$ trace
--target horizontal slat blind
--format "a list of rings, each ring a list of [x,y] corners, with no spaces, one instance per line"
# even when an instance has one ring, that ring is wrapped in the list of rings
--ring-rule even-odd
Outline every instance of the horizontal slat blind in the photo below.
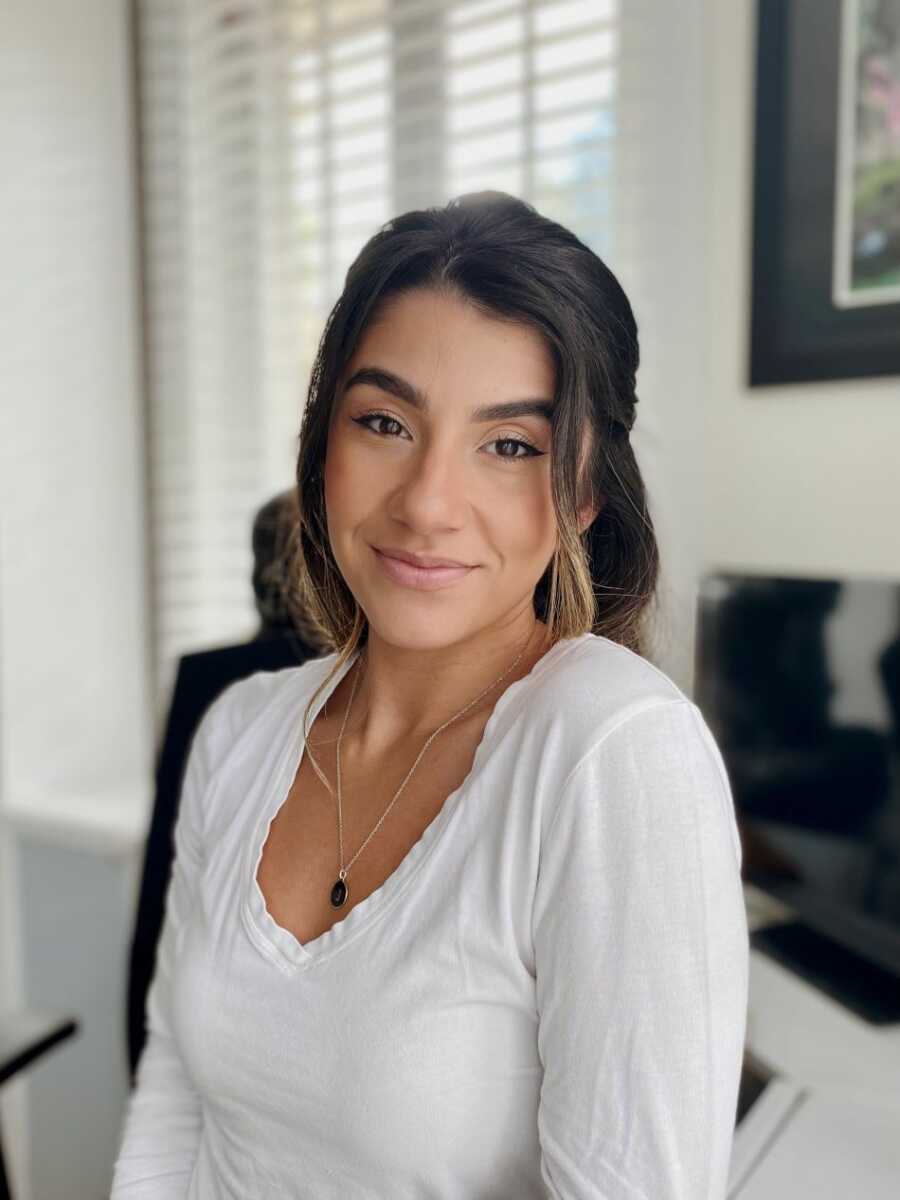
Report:
[[[488,186],[519,194],[574,230],[613,265],[622,280],[640,280],[642,94],[651,86],[638,19],[625,20],[626,0],[141,0],[139,12],[155,618],[159,715],[167,703],[177,657],[188,650],[244,639],[257,627],[251,589],[250,525],[257,506],[291,483],[310,366],[327,313],[340,291],[347,268],[365,240],[391,215]]]

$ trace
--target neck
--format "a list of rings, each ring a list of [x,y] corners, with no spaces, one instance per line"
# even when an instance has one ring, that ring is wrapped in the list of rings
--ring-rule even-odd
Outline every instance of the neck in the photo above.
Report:
[[[499,633],[493,630],[489,639],[481,635],[463,642],[428,650],[395,647],[369,631],[369,639],[360,656],[329,702],[329,714],[339,730],[350,699],[355,675],[361,669],[340,752],[364,760],[378,759],[393,749],[423,741],[463,709],[468,710],[445,729],[447,734],[468,720],[484,721],[509,684],[527,675],[550,646],[548,627],[529,612],[525,619],[510,625]]]

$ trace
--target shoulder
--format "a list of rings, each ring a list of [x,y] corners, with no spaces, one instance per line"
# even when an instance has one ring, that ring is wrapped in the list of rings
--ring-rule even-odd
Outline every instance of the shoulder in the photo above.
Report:
[[[589,634],[574,640],[548,673],[539,700],[547,712],[565,712],[567,725],[573,729],[571,769],[603,746],[626,754],[629,748],[664,759],[676,753],[706,759],[711,756],[718,771],[725,769],[712,733],[699,707],[663,670],[632,650],[601,636]]]
[[[620,725],[636,715],[661,705],[691,704],[690,699],[665,672],[637,653],[603,636],[589,633],[556,645],[551,651],[547,669],[536,677],[534,693],[529,697],[531,712],[538,721],[554,725],[564,722],[567,748],[573,761]]]
[[[686,699],[686,695],[662,669],[632,650],[602,635],[588,633],[555,645],[559,652],[558,669],[551,672],[551,677],[563,680],[571,687],[580,686],[590,692],[615,690],[624,700],[648,698]]]
[[[676,796],[684,796],[687,804],[709,799],[733,821],[730,780],[719,748],[699,707],[664,671],[633,651],[600,635],[588,634],[556,646],[557,653],[537,678],[527,706],[527,733],[543,746],[544,768],[555,762],[556,769],[544,773],[553,785],[544,819],[548,820],[580,793],[586,804],[602,803],[609,816],[621,805],[624,814],[634,816],[637,795],[646,809],[657,803],[674,812]]]
[[[313,658],[301,664],[273,670],[261,669],[231,682],[220,692],[206,710],[198,726],[195,739],[215,762],[221,761],[226,753],[236,742],[252,732],[258,732],[270,722],[279,718],[286,706],[291,706],[306,690],[311,694],[325,677],[336,659],[335,653],[323,657]]]
[[[739,865],[742,855],[729,774],[720,749],[700,707],[661,670],[629,649],[593,636],[562,661],[556,687],[563,688],[565,681],[578,701],[566,709],[576,729],[568,744],[569,756],[551,816],[560,810],[572,813],[572,805],[603,812],[604,823],[644,831],[651,826],[679,837],[688,825],[698,824],[707,833],[717,833],[729,844]]]

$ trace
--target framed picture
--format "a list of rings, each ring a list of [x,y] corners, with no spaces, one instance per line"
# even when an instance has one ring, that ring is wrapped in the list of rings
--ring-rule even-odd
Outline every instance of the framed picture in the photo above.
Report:
[[[802,381],[900,374],[900,0],[758,0],[757,21],[750,386]]]

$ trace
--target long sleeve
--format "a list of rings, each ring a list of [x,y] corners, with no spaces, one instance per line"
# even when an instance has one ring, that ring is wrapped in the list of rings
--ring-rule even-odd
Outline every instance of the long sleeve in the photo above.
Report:
[[[153,976],[147,996],[147,1036],[125,1114],[119,1151],[113,1174],[111,1200],[176,1200],[187,1196],[202,1129],[201,1100],[186,1070],[173,1031],[173,973],[203,856],[203,827],[202,806],[210,772],[209,733],[225,692],[206,711],[194,735],[186,765],[173,837],[174,854]]]
[[[533,932],[539,1021],[538,1048],[544,1071],[538,1115],[542,1179],[551,1200],[725,1200],[747,1016],[749,943],[740,872],[741,850],[729,781],[720,752],[697,706],[687,699],[661,700],[627,717],[601,737],[569,774],[543,836],[533,915]]]

